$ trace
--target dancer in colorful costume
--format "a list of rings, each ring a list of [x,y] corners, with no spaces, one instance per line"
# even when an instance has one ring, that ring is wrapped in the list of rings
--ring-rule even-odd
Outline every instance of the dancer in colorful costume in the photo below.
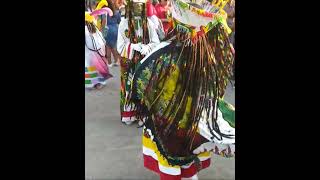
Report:
[[[95,88],[99,89],[105,85],[107,80],[113,76],[109,72],[109,70],[105,62],[106,61],[105,56],[105,42],[104,38],[101,33],[96,26],[95,22],[97,16],[103,14],[112,14],[112,11],[108,8],[102,8],[101,9],[102,5],[97,8],[92,12],[85,11],[85,88]],[[104,5],[107,6],[107,4]],[[88,4],[90,3],[85,3]]]
[[[212,6],[208,1],[190,2],[183,0],[172,0],[172,14],[174,29],[174,35],[170,41],[162,42],[149,54],[142,59],[138,64],[134,75],[130,102],[136,104],[136,114],[137,118],[144,121],[143,137],[142,141],[143,147],[144,166],[160,175],[160,180],[179,180],[183,178],[197,179],[197,172],[210,166],[212,153],[227,157],[235,156],[235,126],[234,107],[223,100],[223,98],[227,84],[231,77],[232,66],[234,59],[234,52],[230,44],[224,16],[220,12],[220,8]]]
[[[137,64],[143,57],[153,50],[156,45],[160,43],[157,33],[151,20],[148,19],[146,15],[146,7],[145,0],[127,0],[125,19],[122,20],[119,25],[118,39],[117,42],[117,49],[121,57],[120,63],[121,69],[121,88],[120,92],[121,98],[120,106],[121,114],[121,120],[123,123],[130,124],[136,120],[134,111],[135,105],[128,102],[128,98],[131,93],[132,78]]]

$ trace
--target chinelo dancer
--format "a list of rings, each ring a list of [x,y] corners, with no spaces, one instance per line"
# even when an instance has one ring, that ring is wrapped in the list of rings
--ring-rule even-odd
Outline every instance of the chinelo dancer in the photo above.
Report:
[[[229,157],[235,156],[235,124],[234,107],[223,100],[227,84],[231,79],[234,60],[234,51],[228,37],[228,28],[222,6],[213,6],[211,2],[205,1],[171,0],[172,21],[174,29],[167,41],[161,42],[137,64],[133,78],[129,103],[135,104],[135,117],[144,122],[142,139],[143,149],[144,166],[148,169],[159,174],[161,180],[198,179],[197,172],[210,166],[212,154]]]
[[[142,58],[151,52],[160,42],[159,38],[155,29],[155,26],[151,20],[147,18],[146,9],[146,4],[145,0],[128,0],[126,4],[126,11],[125,18],[120,22],[119,26],[117,44],[117,49],[121,57],[120,61],[121,77],[121,88],[120,93],[121,97],[120,104],[121,117],[121,121],[126,124],[132,124],[136,119],[136,108],[135,104],[128,102],[128,97],[130,97],[131,91],[132,82],[132,78],[136,68],[136,66]]]

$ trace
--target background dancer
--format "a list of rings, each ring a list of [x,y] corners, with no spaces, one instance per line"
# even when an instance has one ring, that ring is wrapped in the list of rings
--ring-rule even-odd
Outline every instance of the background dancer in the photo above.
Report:
[[[135,105],[131,103],[128,103],[128,98],[131,93],[132,78],[135,71],[136,64],[146,55],[151,52],[158,43],[160,43],[157,33],[151,20],[148,19],[146,13],[146,5],[144,0],[128,0],[126,7],[126,17],[120,22],[119,27],[117,46],[117,49],[121,57],[120,63],[121,69],[121,100],[120,104],[121,114],[121,121],[127,124],[130,124],[136,120],[135,115]]]

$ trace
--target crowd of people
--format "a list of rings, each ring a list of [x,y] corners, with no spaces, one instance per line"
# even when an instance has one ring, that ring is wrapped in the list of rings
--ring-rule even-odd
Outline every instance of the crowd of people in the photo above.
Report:
[[[142,141],[144,164],[146,168],[159,174],[161,180],[176,179],[197,179],[197,172],[209,166],[212,154],[228,157],[234,156],[235,152],[235,127],[234,107],[225,102],[223,98],[227,84],[233,77],[234,57],[235,8],[234,0],[214,0],[210,2],[205,0],[192,1],[186,0],[104,0],[98,1],[86,0],[85,35],[86,40],[85,75],[86,87],[98,89],[102,88],[112,76],[108,70],[114,66],[120,66],[121,79],[120,96],[120,108],[121,122],[128,125],[138,122],[139,126],[143,128]]]

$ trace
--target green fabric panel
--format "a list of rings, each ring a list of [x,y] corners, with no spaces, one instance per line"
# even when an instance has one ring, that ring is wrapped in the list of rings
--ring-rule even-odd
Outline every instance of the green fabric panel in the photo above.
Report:
[[[234,107],[230,104],[221,99],[219,99],[218,103],[218,107],[219,109],[222,113],[223,118],[228,122],[231,127],[235,127],[235,111]]]

